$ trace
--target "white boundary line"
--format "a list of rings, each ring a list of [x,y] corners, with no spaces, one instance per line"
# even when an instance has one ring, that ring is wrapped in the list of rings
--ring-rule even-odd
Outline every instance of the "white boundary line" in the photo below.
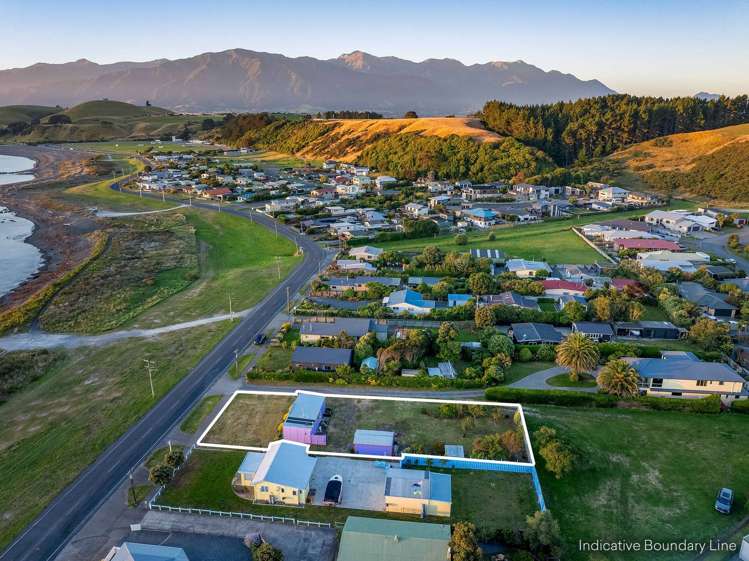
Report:
[[[303,390],[287,391],[236,390],[205,429],[196,442],[196,446],[205,448],[263,452],[267,450],[267,446],[263,447],[208,443],[203,440],[222,416],[238,395],[256,395],[294,397],[304,394],[320,396],[328,398],[359,399],[424,403],[475,405],[515,409],[520,413],[521,424],[524,434],[525,444],[530,462],[517,462],[434,455],[405,453],[398,456],[382,456],[318,451],[309,449],[310,445],[305,445],[308,455],[340,457],[358,459],[401,461],[409,457],[436,460],[467,461],[492,465],[499,465],[535,468],[535,459],[523,410],[521,404],[499,402],[464,400],[453,400],[429,398],[410,398],[400,397],[328,393]]]

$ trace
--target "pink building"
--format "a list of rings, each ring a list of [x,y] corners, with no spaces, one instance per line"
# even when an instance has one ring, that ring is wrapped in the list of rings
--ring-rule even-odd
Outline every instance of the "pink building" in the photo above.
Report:
[[[296,398],[291,407],[288,416],[283,425],[283,439],[313,445],[327,445],[327,437],[321,425],[325,412],[325,397],[318,395],[301,392]]]

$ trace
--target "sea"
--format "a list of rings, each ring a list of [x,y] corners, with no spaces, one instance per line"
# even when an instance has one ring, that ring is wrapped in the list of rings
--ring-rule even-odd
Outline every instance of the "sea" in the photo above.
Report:
[[[32,234],[35,226],[32,222],[16,215],[6,207],[0,206],[0,297],[10,292],[36,273],[43,264],[43,257],[41,251],[33,245],[26,242],[27,238]],[[27,172],[33,169],[35,162],[30,159],[22,157],[0,155],[0,186],[33,179],[34,175]]]

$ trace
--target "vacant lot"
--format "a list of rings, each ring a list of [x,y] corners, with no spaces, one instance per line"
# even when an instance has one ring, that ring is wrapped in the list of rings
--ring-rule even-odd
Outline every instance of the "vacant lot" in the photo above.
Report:
[[[466,456],[470,455],[474,440],[483,435],[503,432],[514,429],[513,417],[515,410],[484,406],[463,407],[461,411],[456,411],[456,406],[446,409],[440,404],[370,399],[360,400],[341,398],[328,398],[326,402],[332,413],[328,431],[328,446],[314,448],[329,451],[352,452],[355,429],[387,430],[395,432],[401,450],[440,455],[444,455],[444,444],[459,444],[464,446]]]
[[[270,442],[279,438],[279,426],[293,401],[292,397],[261,395],[241,394],[236,396],[230,405],[212,428],[204,440],[206,443],[264,447]]]
[[[231,487],[231,482],[244,456],[244,452],[204,450],[198,449],[193,452],[186,466],[168,486],[157,502],[172,506],[193,507],[235,512],[250,512],[259,514],[292,517],[304,520],[328,522],[344,522],[348,516],[383,517],[419,521],[418,517],[400,514],[338,508],[307,506],[300,508],[254,504],[235,495]],[[511,529],[520,528],[524,525],[525,517],[536,509],[530,478],[524,475],[516,474],[452,470],[453,514],[451,518],[430,517],[423,521],[445,523],[449,521],[468,520],[483,528],[492,529]]]
[[[603,559],[578,553],[577,542],[597,539],[639,541],[649,538],[663,542],[683,540],[705,541],[735,526],[749,511],[746,504],[749,487],[749,456],[746,444],[749,431],[749,416],[723,414],[717,416],[667,412],[588,409],[534,406],[525,409],[530,427],[551,425],[578,450],[579,462],[573,473],[559,480],[539,469],[547,505],[559,520],[563,536],[567,537],[566,559]],[[716,492],[725,485],[738,492],[734,515],[726,516],[716,513],[713,508]],[[654,559],[652,554],[612,554],[605,559],[626,561]],[[692,559],[694,554],[660,554],[658,560]]]

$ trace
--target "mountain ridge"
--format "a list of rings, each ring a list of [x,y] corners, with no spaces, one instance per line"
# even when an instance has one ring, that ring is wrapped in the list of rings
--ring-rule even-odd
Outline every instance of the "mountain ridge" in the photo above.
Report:
[[[39,63],[23,68],[0,70],[0,104],[73,105],[87,100],[109,98],[141,104],[148,100],[157,105],[186,112],[225,111],[272,111],[311,112],[342,109],[371,110],[394,116],[413,109],[423,115],[466,114],[479,110],[487,100],[496,99],[525,104],[536,104],[616,93],[597,80],[583,80],[556,70],[546,71],[522,61],[493,61],[468,65],[454,59],[428,59],[418,62],[391,56],[380,57],[361,51],[353,51],[332,59],[317,59],[309,56],[293,57],[244,49],[228,49],[174,60],[162,59],[140,62],[123,61],[109,64],[99,64],[84,58],[61,64]]]

